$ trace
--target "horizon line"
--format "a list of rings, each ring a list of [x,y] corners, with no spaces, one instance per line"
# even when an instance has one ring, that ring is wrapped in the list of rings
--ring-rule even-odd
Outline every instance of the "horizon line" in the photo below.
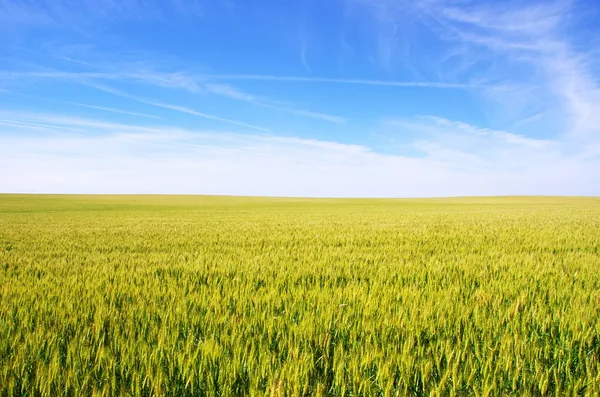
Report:
[[[546,195],[542,194],[536,195],[521,195],[517,194],[511,195],[468,195],[446,196],[431,196],[377,197],[359,196],[355,197],[339,196],[303,196],[255,195],[249,194],[245,195],[227,194],[180,193],[42,193],[20,192],[0,192],[0,196],[74,196],[127,197],[147,196],[178,197],[188,197],[241,198],[290,199],[312,199],[319,200],[323,199],[338,200],[424,200],[447,199],[471,199],[534,198],[566,198],[570,199],[583,198],[600,199],[600,195]]]

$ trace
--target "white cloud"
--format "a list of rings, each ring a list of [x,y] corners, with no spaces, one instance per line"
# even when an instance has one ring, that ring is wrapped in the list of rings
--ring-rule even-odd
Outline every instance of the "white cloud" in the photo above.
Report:
[[[170,127],[143,127],[61,116],[20,113],[0,115],[3,120],[13,121],[1,128],[3,136],[0,151],[0,190],[7,192],[152,193],[239,194],[246,195],[376,197],[531,194],[600,194],[600,149],[567,155],[559,142],[535,143],[498,131],[491,131],[439,118],[425,118],[393,124],[398,129],[420,126],[423,136],[411,144],[425,152],[421,158],[377,153],[365,146],[281,136],[236,134],[213,131],[196,131]],[[74,127],[85,130],[86,134],[64,131]],[[447,142],[437,139],[438,133],[449,137]],[[45,125],[48,131],[40,131]]]
[[[568,161],[570,157],[564,151],[565,146],[564,142],[529,138],[508,132],[476,127],[465,123],[453,121],[438,117],[429,116],[409,120],[385,121],[387,125],[396,128],[399,134],[409,132],[421,134],[410,144],[415,148],[421,151],[429,159],[445,163],[447,167],[468,170],[473,173],[491,173],[508,171],[517,173],[521,171],[525,173],[538,168]]]

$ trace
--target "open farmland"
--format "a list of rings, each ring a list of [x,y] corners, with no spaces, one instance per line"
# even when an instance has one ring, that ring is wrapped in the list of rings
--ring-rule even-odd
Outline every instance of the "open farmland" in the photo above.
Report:
[[[70,396],[303,395],[368,396],[600,395],[600,198],[487,198],[407,200],[350,200],[249,198],[186,196],[32,196],[0,195],[0,396]]]

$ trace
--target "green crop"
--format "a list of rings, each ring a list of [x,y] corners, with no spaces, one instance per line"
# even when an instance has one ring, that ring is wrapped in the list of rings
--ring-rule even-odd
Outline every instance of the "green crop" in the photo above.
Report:
[[[524,396],[600,395],[600,198],[489,198],[410,200],[350,200],[159,196],[30,196],[0,195],[0,396],[319,396]]]

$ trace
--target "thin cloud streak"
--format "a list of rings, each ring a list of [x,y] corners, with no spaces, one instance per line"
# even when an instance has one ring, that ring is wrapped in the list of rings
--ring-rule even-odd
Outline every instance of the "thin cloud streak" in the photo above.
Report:
[[[0,71],[0,80],[19,80],[26,79],[63,80],[91,86],[93,80],[101,80],[116,81],[129,80],[165,88],[182,88],[195,93],[203,89],[212,94],[270,109],[339,124],[345,124],[347,120],[343,117],[310,110],[302,109],[282,104],[267,98],[263,98],[243,92],[236,88],[228,85],[214,82],[206,82],[199,84],[206,78],[198,78],[190,75],[186,76],[179,73],[133,73],[77,72],[26,72]]]
[[[402,81],[380,80],[334,78],[295,76],[263,75],[257,74],[201,74],[194,76],[191,75],[187,77],[196,81],[219,80],[251,80],[318,83],[346,84],[369,85],[397,87],[415,87],[449,89],[478,89],[489,88],[489,86],[482,84],[460,83],[453,83],[426,81]],[[154,81],[161,81],[166,82],[165,77],[174,76],[181,76],[176,73],[157,73],[151,76],[138,73],[114,73],[92,72],[26,72],[0,71],[0,79],[18,79],[29,78],[74,80],[84,78],[110,80],[129,79],[133,80]]]
[[[307,61],[307,50],[306,45],[304,42],[302,45],[300,54],[301,62],[304,68],[307,72],[312,73],[312,71]]]
[[[263,75],[239,74],[214,74],[210,75],[203,75],[201,76],[208,79],[223,80],[254,80],[273,81],[296,82],[321,83],[344,84],[371,85],[397,87],[418,87],[429,88],[452,89],[473,89],[488,88],[484,85],[456,83],[432,82],[404,81],[371,80],[359,79],[327,78],[313,77],[291,76]]]
[[[248,128],[265,132],[271,132],[270,129],[250,124],[220,117],[211,115],[210,114],[202,113],[186,107],[147,100],[136,98],[137,101],[158,107],[162,108],[176,111],[193,115],[204,118],[223,122]]]
[[[309,65],[307,60],[308,42],[307,36],[304,27],[301,31],[300,59],[304,68],[308,73],[312,74],[312,70]]]
[[[256,105],[263,107],[285,112],[302,116],[318,119],[324,120],[332,123],[341,124],[345,124],[347,120],[345,118],[338,116],[330,115],[312,111],[299,109],[289,108],[276,105],[269,104],[263,103],[259,103]]]
[[[141,113],[117,109],[108,107],[92,105],[80,103],[68,102],[63,102],[66,104],[93,109],[101,110],[109,112],[123,114],[136,116],[149,118],[156,119],[163,119],[157,116]]]
[[[93,88],[135,101],[153,106],[180,112],[208,119],[244,127],[265,132],[271,132],[271,130],[267,128],[246,123],[230,119],[203,113],[187,107],[159,102],[129,94],[119,90],[92,82],[87,82],[87,85]]]
[[[338,124],[346,124],[346,119],[342,117],[293,107],[283,105],[269,99],[259,97],[249,94],[227,84],[221,84],[209,83],[204,85],[205,89],[214,94],[241,101],[254,105],[275,110],[298,115],[322,120]]]

